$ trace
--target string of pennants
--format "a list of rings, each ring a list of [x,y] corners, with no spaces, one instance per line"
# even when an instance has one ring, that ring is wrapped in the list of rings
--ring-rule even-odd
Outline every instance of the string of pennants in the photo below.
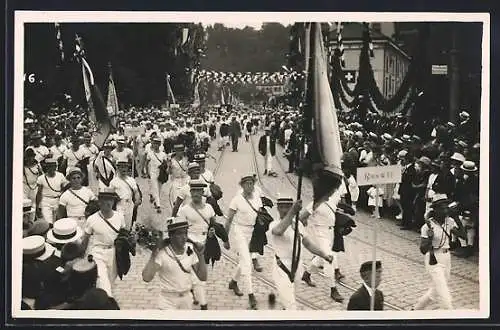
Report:
[[[197,75],[197,79],[212,82],[228,84],[266,84],[270,83],[281,84],[285,83],[290,80],[302,79],[305,77],[304,73],[300,73],[295,71],[283,72],[228,72],[214,71],[200,70]]]

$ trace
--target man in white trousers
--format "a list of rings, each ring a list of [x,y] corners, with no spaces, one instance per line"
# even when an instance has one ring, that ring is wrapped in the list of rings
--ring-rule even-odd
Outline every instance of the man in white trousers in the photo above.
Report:
[[[228,287],[238,296],[243,296],[243,292],[239,290],[238,282],[241,277],[243,281],[244,292],[248,294],[250,309],[257,309],[257,302],[254,294],[251,274],[252,264],[252,257],[249,249],[249,245],[256,219],[257,214],[254,210],[259,210],[262,206],[261,198],[254,193],[255,176],[248,175],[241,178],[240,183],[243,189],[243,193],[237,193],[230,202],[225,227],[230,239],[231,245],[233,245],[239,257],[239,262],[230,282]],[[229,243],[225,242],[224,247],[229,250]]]
[[[330,263],[334,260],[331,252],[322,250],[307,236],[303,236],[304,228],[301,222],[299,222],[299,233],[295,256],[293,256],[293,249],[295,230],[295,217],[300,211],[302,207],[302,201],[298,201],[294,203],[292,198],[279,198],[277,201],[277,207],[279,216],[278,220],[273,221],[270,226],[270,241],[275,253],[275,262],[273,265],[272,276],[275,284],[278,301],[285,310],[296,310],[297,306],[295,294],[295,285],[300,278],[303,270],[301,248],[304,247],[313,254],[325,260]],[[297,268],[292,270],[292,266],[294,258],[297,262]]]
[[[276,172],[273,171],[272,166],[273,161],[276,153],[276,137],[271,135],[271,131],[270,127],[265,127],[265,135],[261,136],[259,140],[259,146],[258,144],[259,153],[264,157],[265,161],[265,168],[264,175],[277,176]]]

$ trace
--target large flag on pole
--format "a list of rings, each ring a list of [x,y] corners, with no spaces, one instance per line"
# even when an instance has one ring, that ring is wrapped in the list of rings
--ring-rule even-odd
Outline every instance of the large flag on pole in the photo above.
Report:
[[[310,30],[310,37],[309,52],[309,56],[306,98],[306,105],[304,114],[305,120],[305,133],[309,135],[311,139],[311,146],[310,159],[312,163],[315,174],[313,181],[314,197],[316,201],[327,194],[329,195],[335,191],[339,187],[343,174],[341,167],[342,150],[338,123],[337,112],[329,83],[327,65],[327,54],[323,42],[320,23],[311,23]]]
[[[111,124],[103,97],[98,87],[95,83],[94,76],[90,67],[84,56],[85,54],[82,46],[81,45],[81,39],[77,34],[76,39],[76,51],[75,55],[82,65],[82,71],[85,94],[85,97],[89,108],[91,121],[92,121],[95,127],[94,138],[94,143],[100,148],[102,148],[111,131]]]
[[[109,76],[107,102],[107,110],[110,121],[112,126],[116,128],[117,126],[119,107],[118,103],[117,94],[113,78],[111,68],[111,64],[109,64],[110,69]]]

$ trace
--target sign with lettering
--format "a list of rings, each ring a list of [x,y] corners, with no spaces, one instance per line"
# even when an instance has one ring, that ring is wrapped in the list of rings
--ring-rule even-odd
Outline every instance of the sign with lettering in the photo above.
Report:
[[[359,186],[376,185],[381,184],[400,183],[402,174],[402,167],[399,165],[392,165],[388,166],[362,167],[357,169],[357,177],[356,181]]]
[[[124,130],[124,135],[130,137],[134,137],[139,136],[145,133],[145,128],[143,127],[125,127]]]
[[[431,70],[432,75],[447,75],[448,71],[448,66],[446,65],[432,65]]]
[[[170,104],[170,108],[173,109],[179,109],[180,107],[180,105],[178,104]]]

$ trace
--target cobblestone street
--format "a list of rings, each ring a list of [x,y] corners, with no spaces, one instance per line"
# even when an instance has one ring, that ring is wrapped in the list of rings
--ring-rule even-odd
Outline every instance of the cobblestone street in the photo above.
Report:
[[[349,297],[361,284],[358,270],[360,263],[371,259],[372,251],[372,227],[375,222],[378,226],[377,257],[383,264],[383,279],[380,288],[384,293],[386,305],[384,310],[410,310],[417,300],[428,288],[429,279],[424,269],[423,258],[418,249],[419,238],[416,232],[401,232],[393,221],[388,219],[375,220],[365,213],[359,210],[355,217],[357,228],[345,239],[346,251],[339,259],[341,270],[346,275],[338,289],[345,299],[343,304],[335,303],[329,296],[329,286],[322,274],[313,274],[313,279],[319,285],[315,288],[309,288],[302,282],[297,284],[297,296],[300,309],[311,310],[345,310]],[[256,151],[257,136],[253,136],[250,143],[240,138],[239,152],[231,152],[230,147],[221,153],[212,147],[209,152],[215,159],[207,159],[207,167],[213,171],[217,182],[225,193],[219,204],[225,212],[229,202],[239,187],[237,183],[242,174],[259,173],[259,183],[266,195],[274,199],[280,196],[296,197],[297,177],[293,174],[286,174],[283,169],[287,164],[287,160],[283,158],[279,148],[273,167],[278,174],[277,178],[262,175],[264,159]],[[158,279],[148,283],[142,281],[141,272],[149,257],[149,251],[140,250],[137,256],[133,258],[131,271],[122,281],[117,280],[114,293],[122,309],[156,309]],[[208,292],[209,309],[226,310],[248,309],[247,297],[236,297],[227,287],[237,260],[233,250],[223,250],[223,257],[213,268],[209,266]],[[477,257],[466,260],[452,256],[452,274],[449,282],[455,308],[462,309],[479,309],[479,277]],[[270,272],[273,259],[272,246],[267,246],[261,262],[265,270],[261,273],[255,273],[254,282],[255,293],[259,304],[259,309],[268,309],[267,296],[274,291]],[[139,220],[145,222],[150,222],[157,227],[171,212],[169,194],[164,184],[161,203],[165,206],[162,214],[156,214],[146,198],[140,209]],[[309,179],[304,179],[302,193],[304,204],[312,200],[312,189]],[[145,196],[149,194],[147,180],[137,179]],[[276,211],[272,208],[271,214],[276,217]]]

